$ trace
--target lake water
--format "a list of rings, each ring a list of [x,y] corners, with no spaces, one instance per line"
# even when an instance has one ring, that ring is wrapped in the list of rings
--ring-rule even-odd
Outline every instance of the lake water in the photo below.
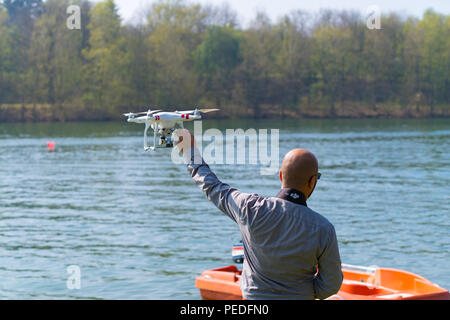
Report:
[[[185,166],[172,163],[168,149],[149,154],[143,151],[143,125],[124,123],[0,124],[0,299],[200,299],[194,280],[203,270],[232,264],[230,247],[240,239],[238,227],[210,204],[188,175]],[[430,120],[388,120],[204,121],[203,128],[220,128],[224,133],[226,128],[280,128],[280,160],[291,148],[302,147],[312,150],[319,159],[322,177],[308,205],[326,217],[335,225],[343,263],[397,268],[414,272],[446,288],[450,289],[450,153],[450,119]],[[222,180],[246,192],[255,192],[265,196],[277,195],[280,185],[277,175],[263,176],[258,165],[214,165],[212,168]],[[67,286],[68,274],[67,267],[77,265],[81,272],[81,289],[71,290]],[[56,152],[47,152],[47,140],[55,140]]]

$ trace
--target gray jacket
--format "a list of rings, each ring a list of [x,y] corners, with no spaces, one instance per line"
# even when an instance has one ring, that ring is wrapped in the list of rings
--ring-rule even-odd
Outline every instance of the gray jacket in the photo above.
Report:
[[[324,217],[305,206],[275,197],[265,198],[255,194],[243,193],[221,182],[203,160],[194,162],[194,156],[188,163],[188,170],[196,183],[206,194],[209,200],[234,221],[238,224],[242,237],[245,257],[240,284],[244,299],[324,299],[339,291],[343,278],[336,234],[333,225]],[[319,273],[315,275],[317,271],[318,264]]]

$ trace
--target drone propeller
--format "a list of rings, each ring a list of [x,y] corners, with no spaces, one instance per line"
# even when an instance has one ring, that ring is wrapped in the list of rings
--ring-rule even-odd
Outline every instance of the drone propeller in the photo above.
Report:
[[[203,113],[207,113],[219,111],[221,109],[195,109],[197,110],[193,110],[182,112],[185,114],[193,114],[197,112]]]
[[[124,116],[128,116],[128,117],[132,116],[147,115],[152,115],[156,113],[163,111],[161,110],[155,110],[155,111],[134,113],[128,113],[124,114]]]
[[[162,111],[163,110],[158,110],[150,111],[150,110],[147,112],[143,112],[139,114],[141,114],[152,115]]]

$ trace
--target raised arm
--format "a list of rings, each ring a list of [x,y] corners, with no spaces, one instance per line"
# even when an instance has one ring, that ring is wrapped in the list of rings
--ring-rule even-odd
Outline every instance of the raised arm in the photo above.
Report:
[[[219,180],[202,158],[199,151],[195,146],[195,138],[187,129],[180,129],[175,133],[180,137],[180,141],[178,145],[179,150],[183,153],[188,170],[194,181],[206,195],[209,200],[220,210],[227,215],[237,223],[242,224],[247,223],[248,211],[247,203],[252,198],[251,194],[242,193]]]

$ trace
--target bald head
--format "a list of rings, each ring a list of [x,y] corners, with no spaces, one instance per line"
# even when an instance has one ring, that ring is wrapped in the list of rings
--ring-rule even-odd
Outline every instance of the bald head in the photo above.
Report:
[[[318,162],[314,154],[307,150],[303,149],[293,149],[285,157],[282,164],[280,175],[281,181],[282,179],[283,188],[293,188],[308,194],[310,194],[308,191],[315,186],[308,186],[310,183],[311,177],[318,173]]]

